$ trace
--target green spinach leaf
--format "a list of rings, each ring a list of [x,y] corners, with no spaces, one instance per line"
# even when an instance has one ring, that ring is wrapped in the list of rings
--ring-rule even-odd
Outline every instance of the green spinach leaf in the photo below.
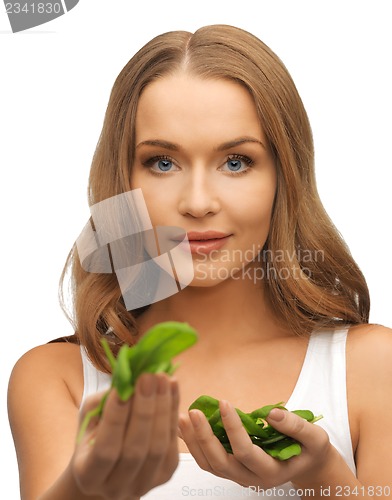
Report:
[[[186,323],[170,321],[157,324],[147,331],[134,346],[123,345],[115,358],[106,339],[102,339],[102,344],[112,370],[112,376],[111,387],[116,389],[121,400],[126,401],[133,395],[137,379],[144,372],[155,373],[164,372],[172,375],[177,367],[172,362],[172,358],[196,343],[198,338],[197,332]],[[87,413],[81,425],[77,441],[81,440],[92,418],[101,416],[110,390],[105,393],[97,407]]]
[[[262,448],[266,453],[279,460],[286,460],[301,453],[301,445],[294,439],[278,431],[269,424],[266,419],[273,408],[278,408],[288,411],[282,402],[274,404],[265,406],[257,409],[249,413],[245,413],[237,408],[235,409],[253,444]],[[198,398],[189,406],[189,410],[193,409],[197,409],[203,412],[207,419],[211,427],[213,432],[228,453],[232,453],[230,443],[224,428],[220,413],[218,400],[210,396],[203,395]],[[315,417],[311,411],[307,410],[296,410],[292,412],[312,423],[318,421],[322,416]]]

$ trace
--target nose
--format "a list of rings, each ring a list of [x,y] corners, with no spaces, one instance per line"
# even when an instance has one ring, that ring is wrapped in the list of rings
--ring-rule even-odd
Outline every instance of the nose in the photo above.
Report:
[[[216,182],[212,179],[212,175],[203,167],[192,169],[184,179],[179,199],[179,211],[182,215],[186,215],[197,218],[214,215],[220,211],[220,204]]]

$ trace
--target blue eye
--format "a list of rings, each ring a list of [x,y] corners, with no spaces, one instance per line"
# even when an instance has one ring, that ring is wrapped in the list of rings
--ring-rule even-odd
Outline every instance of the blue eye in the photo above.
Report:
[[[158,169],[162,171],[169,171],[172,167],[173,163],[169,160],[164,159],[160,159],[159,161],[158,159],[157,165]]]
[[[155,156],[145,159],[147,160],[142,161],[142,165],[148,169],[152,174],[159,175],[163,175],[167,173],[171,173],[179,170],[177,165],[173,159],[167,156]]]
[[[240,174],[248,172],[250,167],[253,165],[253,160],[247,156],[241,155],[231,155],[225,162],[223,170],[234,175],[235,174]]]
[[[227,165],[230,170],[235,172],[236,171],[240,170],[242,166],[242,164],[241,160],[237,159],[230,159],[227,161]]]

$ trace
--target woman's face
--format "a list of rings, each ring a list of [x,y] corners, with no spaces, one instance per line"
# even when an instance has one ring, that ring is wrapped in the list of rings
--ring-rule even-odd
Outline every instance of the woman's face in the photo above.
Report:
[[[223,79],[200,79],[182,71],[155,81],[147,86],[140,98],[136,119],[136,139],[135,160],[131,176],[132,189],[141,188],[153,226],[179,226],[186,231],[190,244],[195,274],[192,285],[208,286],[229,278],[240,279],[248,263],[257,256],[267,239],[276,187],[276,172],[273,160],[252,99],[248,91],[239,84]]]

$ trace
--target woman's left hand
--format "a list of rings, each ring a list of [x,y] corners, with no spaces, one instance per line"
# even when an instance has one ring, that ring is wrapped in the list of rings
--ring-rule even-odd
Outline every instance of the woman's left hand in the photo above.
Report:
[[[297,440],[302,446],[302,453],[285,461],[280,461],[271,457],[260,448],[252,443],[240,419],[233,406],[226,401],[220,401],[220,407],[222,420],[234,454],[227,453],[217,438],[213,433],[209,423],[201,411],[197,410],[191,410],[188,415],[180,415],[180,433],[189,450],[201,468],[218,476],[232,480],[243,486],[257,486],[263,489],[268,489],[291,481],[294,485],[305,484],[312,478],[324,476],[336,453],[325,430],[288,411],[277,409],[272,410],[267,420],[277,430]]]

